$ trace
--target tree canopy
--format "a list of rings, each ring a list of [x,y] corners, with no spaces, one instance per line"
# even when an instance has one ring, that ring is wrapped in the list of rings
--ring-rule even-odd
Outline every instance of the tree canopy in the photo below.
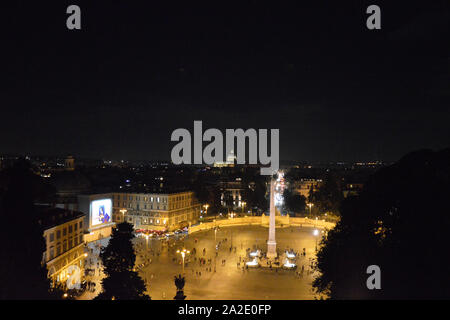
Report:
[[[326,213],[331,212],[335,214],[339,214],[339,210],[343,197],[342,191],[340,185],[339,180],[335,174],[329,173],[325,178],[323,184],[316,189],[311,188],[309,196],[310,202],[314,203],[316,209],[321,213]]]
[[[104,272],[106,276],[102,281],[103,292],[96,298],[107,300],[145,300],[150,298],[145,294],[146,288],[144,281],[140,277],[137,272],[134,271],[134,267],[136,258],[132,242],[133,237],[133,228],[131,224],[125,222],[119,224],[113,231],[107,247],[103,248],[100,254],[104,267]]]
[[[306,203],[306,199],[303,195],[293,193],[291,190],[287,189],[283,192],[284,204],[287,210],[296,213],[304,213],[305,211]]]
[[[0,217],[4,227],[0,235],[0,241],[2,245],[0,252],[0,299],[50,299],[61,298],[60,293],[53,295],[50,289],[50,281],[47,277],[47,269],[43,261],[43,253],[47,250],[43,234],[44,229],[40,222],[39,213],[34,204],[36,202],[47,202],[54,198],[54,194],[51,188],[37,175],[33,171],[28,161],[20,159],[9,168],[0,172]]]
[[[425,150],[409,154],[393,165],[380,170],[371,177],[359,196],[346,199],[341,206],[341,219],[323,242],[318,255],[318,266],[321,276],[316,279],[313,284],[319,293],[327,293],[331,299],[411,299],[450,298],[450,278],[447,273],[450,268],[450,258],[447,252],[450,245],[450,240],[447,233],[450,228],[450,218],[448,204],[450,193],[450,148],[437,152]],[[366,281],[369,276],[366,272],[369,265],[379,265],[381,272],[381,290],[367,290]]]

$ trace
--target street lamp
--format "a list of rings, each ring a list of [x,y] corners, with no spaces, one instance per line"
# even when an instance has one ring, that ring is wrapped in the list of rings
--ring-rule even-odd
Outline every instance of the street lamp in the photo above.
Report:
[[[318,229],[314,229],[313,234],[315,237],[315,250],[317,253],[317,238],[319,234],[319,230]]]
[[[217,251],[217,225],[214,229],[215,239],[215,249],[216,253],[214,257],[214,272],[216,272],[216,267]]]
[[[149,235],[147,234],[145,235],[146,241],[146,248],[148,251],[148,243]]]
[[[185,249],[181,249],[183,250],[177,250],[177,253],[180,253],[182,257],[182,271],[184,275],[184,267],[185,259],[185,255],[190,253],[190,251]]]
[[[311,202],[306,205],[309,207],[310,211],[310,218],[312,215],[312,210],[313,202],[312,204]]]
[[[209,207],[209,204],[206,204],[202,206],[205,208],[205,216],[207,216],[207,211]]]

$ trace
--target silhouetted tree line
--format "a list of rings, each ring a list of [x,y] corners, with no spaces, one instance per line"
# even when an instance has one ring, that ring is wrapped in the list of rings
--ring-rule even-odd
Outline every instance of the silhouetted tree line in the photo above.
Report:
[[[246,203],[245,210],[260,213],[268,209],[267,188],[267,181],[266,177],[260,175],[259,169],[249,168],[236,169],[232,168],[224,168],[223,174],[219,177],[211,176],[209,173],[199,172],[191,186],[194,191],[199,202],[203,204],[208,204],[208,215],[215,215],[221,212],[228,212],[232,210],[234,206],[232,196],[232,194],[221,189],[220,182],[223,178],[226,181],[233,181],[237,177],[241,178],[243,189],[241,192],[241,201]],[[222,192],[224,196],[223,205],[221,200]]]
[[[113,230],[108,245],[101,250],[100,257],[104,266],[103,270],[105,277],[102,281],[102,292],[95,298],[98,300],[150,300],[149,296],[145,294],[146,288],[145,283],[139,275],[134,269],[136,257],[132,241],[134,237],[133,230],[133,226],[126,222],[118,224]]]
[[[284,205],[287,210],[296,213],[305,214],[309,214],[309,209],[306,208],[307,203],[313,203],[312,212],[318,214],[331,213],[339,216],[339,209],[343,200],[342,188],[339,177],[336,173],[330,172],[324,175],[323,179],[323,183],[321,186],[314,188],[312,184],[307,197],[299,194],[290,188],[285,189],[283,194],[284,200]],[[295,169],[294,172],[290,171],[286,174],[286,181],[292,186],[299,177],[295,174]]]
[[[370,178],[359,196],[345,199],[341,207],[341,219],[334,229],[329,232],[318,254],[318,266],[321,276],[315,280],[313,285],[319,293],[327,293],[331,299],[450,299],[450,257],[447,253],[450,246],[448,234],[450,227],[450,212],[448,202],[450,198],[450,148],[437,152],[427,150],[410,153],[394,164],[378,171]],[[369,265],[378,265],[381,271],[381,290],[368,290],[366,283],[369,276],[366,272]]]
[[[57,299],[63,296],[59,289],[50,290],[50,281],[47,277],[47,269],[43,261],[43,253],[47,250],[43,234],[44,229],[42,224],[42,220],[34,203],[50,203],[54,200],[55,192],[50,185],[44,182],[40,176],[34,173],[29,162],[23,159],[19,159],[9,168],[0,171],[0,218],[3,227],[0,233],[0,241],[1,245],[0,256],[0,299]]]
[[[328,173],[325,177],[322,185],[316,189],[312,188],[308,196],[310,202],[314,204],[314,208],[320,213],[332,213],[339,216],[339,209],[343,200],[343,195],[342,188],[341,184],[337,175],[333,173]]]
[[[283,192],[284,204],[285,208],[289,211],[295,213],[304,214],[306,209],[306,198],[302,195],[294,193],[293,191],[289,189],[285,189],[284,194]]]

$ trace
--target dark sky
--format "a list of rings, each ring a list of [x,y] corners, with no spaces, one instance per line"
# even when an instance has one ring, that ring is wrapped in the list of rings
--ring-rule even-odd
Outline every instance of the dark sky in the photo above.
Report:
[[[170,159],[170,135],[175,128],[183,127],[193,131],[193,120],[203,120],[204,127],[225,128],[280,128],[280,155],[282,160],[395,160],[413,149],[449,147],[450,138],[450,2],[445,0],[427,1],[206,1],[72,1],[18,1],[2,12],[2,30],[6,32],[2,39],[2,63],[0,153],[63,155],[68,154],[83,157],[127,159]],[[66,27],[66,7],[71,4],[80,5],[82,12],[82,31],[69,31]],[[369,4],[378,4],[382,11],[382,30],[371,31],[366,28],[366,9]]]

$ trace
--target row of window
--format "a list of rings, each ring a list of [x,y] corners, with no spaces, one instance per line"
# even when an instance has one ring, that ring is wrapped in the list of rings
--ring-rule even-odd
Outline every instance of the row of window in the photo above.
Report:
[[[167,220],[165,218],[164,220],[158,219],[143,219],[141,220],[142,224],[155,224],[157,225],[162,224],[166,224],[167,222]],[[127,219],[129,223],[133,223],[133,219],[132,217],[128,217],[128,219]]]
[[[142,196],[128,196],[128,200],[131,201],[135,200],[137,201],[141,201],[141,197],[144,202],[158,202],[167,203],[167,198],[163,197],[156,197],[150,196],[152,197]],[[113,199],[116,200],[127,200],[127,196],[125,195],[113,195]]]
[[[118,200],[118,201],[122,200],[126,200],[133,201],[133,200],[140,201],[142,200],[146,202],[168,203],[168,198],[166,197],[162,197],[154,196],[156,197],[150,196],[139,196],[141,195],[132,196],[130,195],[128,196],[124,194],[120,195],[121,194],[114,194],[113,197],[114,200]],[[171,198],[177,201],[187,200],[192,198],[192,194],[186,194],[182,195],[178,195],[173,198]]]
[[[121,207],[120,202],[116,202],[115,205],[117,207],[129,208],[133,208],[137,210],[140,210],[141,208],[145,210],[168,210],[168,206],[166,205],[155,205],[151,204],[149,205],[145,204],[142,206],[141,204],[137,203],[136,204],[123,202]],[[187,201],[183,203],[177,203],[170,205],[169,210],[171,210],[192,206],[193,204],[192,202],[188,203]]]
[[[56,253],[55,251],[55,247],[51,245],[49,252],[49,260],[51,260],[65,252],[77,246],[83,242],[83,235],[81,234],[78,236],[76,236],[72,239],[71,237],[69,240],[65,239],[62,245],[62,247],[60,242],[57,243],[56,248]]]
[[[153,206],[153,204],[147,206],[147,204],[143,204],[143,209],[162,210],[167,210],[167,206],[165,205],[157,205]],[[122,207],[127,208],[131,208],[135,207],[138,211],[140,208],[140,204],[136,204],[134,207],[132,203],[128,203],[128,206],[126,202],[123,202],[123,203]],[[115,206],[120,207],[120,203],[118,201]]]
[[[63,237],[67,235],[68,233],[69,235],[71,234],[78,231],[78,229],[82,230],[83,226],[83,224],[81,220],[79,223],[70,224],[68,227],[64,227],[62,231],[62,233],[61,230],[56,230],[58,231],[49,233],[49,241],[52,242],[55,240],[55,232],[56,234],[56,238],[57,240],[61,238],[61,233]]]
[[[161,218],[156,217],[142,218],[131,215],[126,216],[128,217],[123,217],[123,219],[121,215],[115,215],[116,219],[117,222],[122,221],[127,221],[130,223],[136,223],[137,225],[142,224],[158,224],[156,225],[163,224],[163,225],[167,224],[167,221],[171,221],[171,224],[178,223],[182,221],[188,221],[194,218],[195,214],[195,212],[189,212],[184,211],[186,212],[181,212],[176,215],[171,215],[170,219],[167,219],[167,217],[159,217]]]

